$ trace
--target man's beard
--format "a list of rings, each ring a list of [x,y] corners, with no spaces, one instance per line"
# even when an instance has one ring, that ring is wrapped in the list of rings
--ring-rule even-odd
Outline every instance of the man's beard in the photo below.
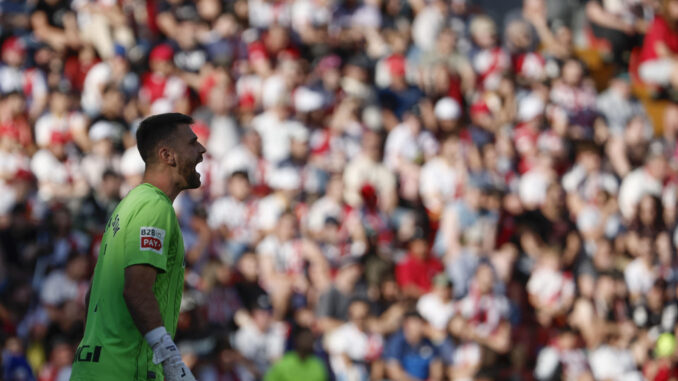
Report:
[[[186,166],[183,177],[186,183],[185,189],[195,189],[201,187],[201,182],[200,175],[195,167],[197,165],[193,164]]]

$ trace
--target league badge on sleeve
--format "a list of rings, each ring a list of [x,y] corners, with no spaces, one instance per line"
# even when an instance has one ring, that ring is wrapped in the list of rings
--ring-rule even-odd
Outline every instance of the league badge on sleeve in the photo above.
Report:
[[[162,249],[164,241],[165,234],[165,230],[155,227],[140,227],[140,251],[152,251],[158,254],[162,254]]]

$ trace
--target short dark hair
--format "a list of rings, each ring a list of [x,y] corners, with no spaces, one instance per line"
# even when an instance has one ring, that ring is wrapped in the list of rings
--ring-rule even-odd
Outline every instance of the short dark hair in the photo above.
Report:
[[[190,124],[194,123],[193,119],[187,115],[179,113],[167,113],[150,116],[142,121],[136,133],[137,146],[143,160],[147,163],[152,159],[153,153],[159,143],[163,141],[174,133],[177,127],[182,124]]]

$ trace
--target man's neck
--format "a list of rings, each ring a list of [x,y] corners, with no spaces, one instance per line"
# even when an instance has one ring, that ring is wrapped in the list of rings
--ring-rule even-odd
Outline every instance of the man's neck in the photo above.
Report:
[[[176,183],[173,182],[170,175],[161,171],[147,170],[144,174],[142,183],[148,183],[156,187],[166,194],[172,203],[178,195],[182,189],[179,188]]]

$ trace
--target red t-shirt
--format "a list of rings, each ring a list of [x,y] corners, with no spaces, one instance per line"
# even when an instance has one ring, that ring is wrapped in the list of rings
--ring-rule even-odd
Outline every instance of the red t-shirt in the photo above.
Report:
[[[438,259],[430,256],[426,259],[422,260],[416,258],[412,255],[408,254],[407,258],[396,267],[396,278],[397,282],[401,288],[410,285],[415,285],[425,292],[429,292],[432,287],[432,278],[437,274],[443,271],[443,265]]]
[[[658,15],[657,14],[645,37],[641,52],[640,61],[642,63],[657,59],[658,55],[655,48],[655,44],[660,41],[666,45],[672,53],[678,53],[678,31],[671,28],[664,18]]]

